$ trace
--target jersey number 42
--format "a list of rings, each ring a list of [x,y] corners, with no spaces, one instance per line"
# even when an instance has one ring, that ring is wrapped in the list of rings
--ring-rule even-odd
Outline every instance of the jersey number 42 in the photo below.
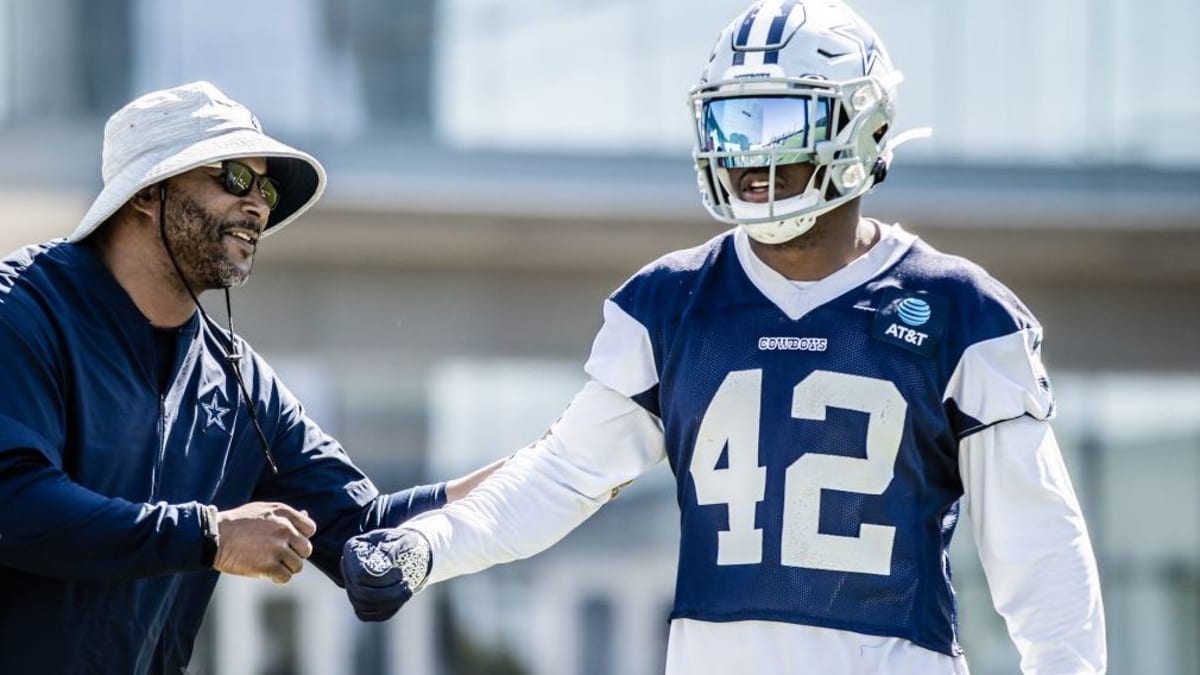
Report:
[[[807,452],[785,469],[780,564],[787,566],[882,575],[889,575],[896,527],[861,523],[858,537],[824,534],[818,531],[822,490],[835,490],[872,495],[882,494],[891,483],[903,433],[907,403],[891,381],[817,369],[793,388],[792,416],[798,419],[824,421],[829,406],[868,414],[865,458]],[[759,564],[763,559],[763,529],[755,527],[756,505],[764,499],[767,468],[759,465],[759,434],[761,414],[762,369],[729,372],[714,396],[700,426],[690,467],[699,505],[726,504],[730,529],[718,532],[717,565]],[[714,468],[727,447],[727,468]]]

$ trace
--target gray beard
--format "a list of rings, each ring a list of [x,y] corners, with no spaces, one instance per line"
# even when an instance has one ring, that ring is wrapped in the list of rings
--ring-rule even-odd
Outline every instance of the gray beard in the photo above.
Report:
[[[180,267],[200,286],[192,290],[197,293],[218,288],[236,288],[248,281],[250,269],[244,272],[229,259],[223,240],[223,232],[232,227],[238,226],[257,230],[257,225],[250,219],[221,221],[206,211],[198,202],[179,192],[168,192],[166,234],[171,249]]]

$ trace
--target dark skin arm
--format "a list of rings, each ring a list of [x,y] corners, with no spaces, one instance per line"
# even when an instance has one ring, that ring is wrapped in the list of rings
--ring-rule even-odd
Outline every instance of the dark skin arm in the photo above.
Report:
[[[459,478],[447,481],[446,486],[447,503],[453,502],[464,497],[507,461],[507,457],[495,461]]]

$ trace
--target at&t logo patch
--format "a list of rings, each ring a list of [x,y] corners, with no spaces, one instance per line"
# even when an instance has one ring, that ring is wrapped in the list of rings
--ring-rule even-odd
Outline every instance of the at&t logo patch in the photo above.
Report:
[[[872,336],[876,339],[924,356],[932,356],[941,338],[950,309],[950,303],[946,298],[925,292],[888,289],[881,296],[872,329]]]
[[[906,328],[897,324],[893,323],[885,330],[885,334],[905,341],[909,344],[918,346],[922,346],[929,335],[912,329]]]
[[[902,321],[910,326],[917,327],[924,325],[931,317],[932,311],[928,302],[919,298],[910,297],[902,300],[897,304],[897,314]]]

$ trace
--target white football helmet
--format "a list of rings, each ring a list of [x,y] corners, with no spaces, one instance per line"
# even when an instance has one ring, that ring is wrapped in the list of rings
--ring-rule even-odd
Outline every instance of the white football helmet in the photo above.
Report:
[[[704,204],[713,217],[728,224],[742,226],[753,239],[770,244],[788,241],[808,231],[820,215],[864,194],[885,177],[894,147],[907,138],[892,136],[896,89],[902,77],[894,67],[881,41],[869,25],[840,0],[760,0],[735,19],[720,35],[699,84],[688,93],[697,136],[693,156]],[[805,162],[817,166],[804,192],[788,198],[775,199],[777,166]],[[730,180],[730,168],[767,168],[768,199],[762,203],[745,201]]]

